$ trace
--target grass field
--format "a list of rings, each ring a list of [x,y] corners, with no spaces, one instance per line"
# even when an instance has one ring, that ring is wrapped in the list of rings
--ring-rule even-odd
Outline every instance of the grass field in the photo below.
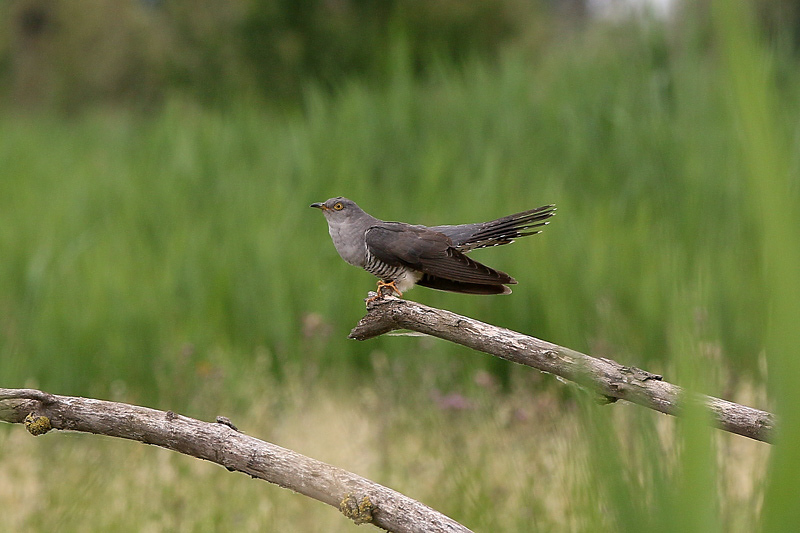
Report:
[[[431,339],[390,337],[358,344],[345,338],[364,310],[362,299],[375,280],[338,259],[321,215],[307,205],[344,194],[378,217],[428,224],[480,221],[549,203],[558,203],[559,213],[544,233],[503,248],[476,251],[475,256],[520,280],[511,296],[480,298],[415,289],[408,297],[650,371],[691,388],[780,413],[788,444],[799,427],[792,415],[798,370],[792,320],[797,314],[797,191],[783,177],[796,175],[797,106],[800,84],[792,58],[775,53],[766,60],[733,21],[715,27],[716,45],[676,37],[658,26],[628,26],[590,32],[534,58],[511,51],[494,65],[478,59],[455,68],[443,66],[421,82],[398,63],[393,82],[380,89],[354,80],[332,94],[309,87],[302,110],[271,110],[243,101],[225,111],[210,111],[178,98],[148,117],[107,109],[72,117],[6,113],[0,119],[0,387],[36,386],[55,393],[118,399],[200,417],[229,416],[246,432],[369,477],[418,499],[479,531],[751,531],[764,525],[773,532],[793,523],[798,452],[784,445],[768,465],[768,446],[712,431],[694,410],[679,422],[634,406],[598,406],[584,393],[533,372]],[[148,447],[85,436],[52,434],[33,440],[18,427],[0,427],[0,527],[16,531],[355,531],[334,509],[215,467]],[[467,399],[467,409],[449,410],[436,400],[449,393]],[[764,63],[777,75],[763,80]]]

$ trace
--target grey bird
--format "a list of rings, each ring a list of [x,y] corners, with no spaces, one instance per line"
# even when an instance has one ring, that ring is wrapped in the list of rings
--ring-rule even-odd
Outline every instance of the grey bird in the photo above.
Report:
[[[338,253],[346,262],[364,269],[379,278],[378,295],[382,295],[382,288],[387,287],[400,296],[416,284],[439,290],[470,294],[509,294],[512,290],[506,285],[517,284],[516,280],[506,273],[489,267],[471,259],[464,254],[474,249],[512,243],[516,238],[539,233],[556,211],[555,205],[547,205],[483,223],[426,227],[399,222],[382,221],[366,213],[353,201],[343,197],[334,197],[322,203],[313,203],[310,207],[321,209],[327,221],[331,238]]]

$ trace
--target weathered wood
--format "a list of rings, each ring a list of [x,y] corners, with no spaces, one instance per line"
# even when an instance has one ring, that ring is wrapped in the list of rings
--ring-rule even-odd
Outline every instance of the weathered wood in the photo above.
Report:
[[[312,459],[295,452],[241,433],[226,419],[220,417],[216,423],[208,423],[173,413],[121,403],[84,398],[53,395],[33,389],[0,389],[0,421],[25,424],[31,434],[38,435],[53,429],[77,431],[140,441],[219,464],[232,471],[238,471],[292,490],[333,506],[357,523],[371,523],[388,531],[408,533],[423,531],[449,533],[471,531],[459,523],[411,498],[340,468]]]
[[[623,399],[671,415],[679,415],[684,394],[682,387],[663,381],[661,376],[633,367],[624,366],[612,360],[594,357],[545,341],[510,330],[488,324],[444,310],[433,308],[411,301],[387,297],[368,301],[368,312],[350,333],[350,339],[365,340],[398,329],[406,329],[430,335],[556,375],[590,389],[612,400]],[[698,396],[698,400],[703,402],[711,412],[717,427],[726,431],[768,443],[775,424],[775,417],[771,413],[709,396]]]

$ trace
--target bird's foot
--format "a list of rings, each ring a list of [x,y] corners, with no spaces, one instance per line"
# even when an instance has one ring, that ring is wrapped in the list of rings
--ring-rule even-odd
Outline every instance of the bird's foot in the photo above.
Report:
[[[370,297],[366,300],[367,304],[386,297],[390,297],[396,294],[398,297],[402,297],[402,292],[399,291],[394,281],[388,283],[381,280],[377,284],[377,292],[370,291]]]
[[[397,287],[394,281],[388,282],[388,283],[381,280],[377,284],[377,291],[380,296],[391,296],[395,293],[398,297],[402,298],[403,294]],[[388,292],[383,289],[389,289]]]

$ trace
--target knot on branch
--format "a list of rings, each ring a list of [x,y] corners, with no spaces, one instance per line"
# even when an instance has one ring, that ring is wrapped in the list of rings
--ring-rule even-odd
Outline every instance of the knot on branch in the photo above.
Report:
[[[622,373],[630,375],[634,379],[642,382],[650,380],[659,381],[663,381],[663,376],[649,372],[639,368],[631,366],[622,366],[621,371]]]
[[[224,425],[232,429],[237,432],[241,432],[237,426],[228,418],[223,416],[217,416],[215,420],[216,423]]]
[[[27,430],[34,436],[43,435],[52,429],[51,420],[45,416],[38,416],[32,412],[26,416],[24,420],[24,424]]]
[[[359,502],[352,493],[348,493],[339,505],[339,510],[347,517],[351,519],[354,523],[358,525],[366,523],[371,523],[373,520],[373,512],[376,508],[367,495],[363,496]]]

